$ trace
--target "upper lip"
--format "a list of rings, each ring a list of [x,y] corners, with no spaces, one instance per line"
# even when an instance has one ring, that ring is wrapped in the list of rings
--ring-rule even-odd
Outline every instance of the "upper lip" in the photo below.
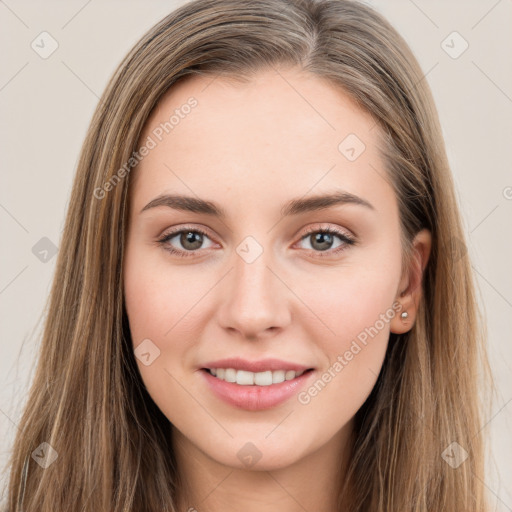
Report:
[[[238,370],[250,371],[255,373],[269,370],[273,371],[278,370],[283,370],[304,371],[312,368],[311,367],[300,364],[272,358],[264,359],[256,361],[251,361],[240,358],[227,358],[224,359],[208,362],[201,366],[204,368],[213,369],[222,368],[232,368]]]

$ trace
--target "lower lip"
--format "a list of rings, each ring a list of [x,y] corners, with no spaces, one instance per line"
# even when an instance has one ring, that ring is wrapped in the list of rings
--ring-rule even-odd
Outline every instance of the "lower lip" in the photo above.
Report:
[[[209,373],[209,371],[202,369],[201,372],[215,395],[232,406],[248,410],[257,411],[272,408],[284,402],[296,393],[315,372],[312,370],[305,372],[300,376],[284,382],[267,386],[247,385],[241,385],[225,381],[217,378]]]

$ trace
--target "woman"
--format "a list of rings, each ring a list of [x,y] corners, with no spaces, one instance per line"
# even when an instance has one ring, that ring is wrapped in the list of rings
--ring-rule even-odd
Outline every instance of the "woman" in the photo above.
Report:
[[[411,51],[389,23],[367,6],[346,0],[259,0],[255,2],[200,0],[182,6],[151,29],[121,63],[98,105],[81,154],[60,250],[37,372],[13,451],[9,496],[9,511],[273,510],[362,511],[487,511],[483,482],[484,454],[477,373],[480,366],[488,373],[469,265],[453,186],[435,107],[427,84]]]

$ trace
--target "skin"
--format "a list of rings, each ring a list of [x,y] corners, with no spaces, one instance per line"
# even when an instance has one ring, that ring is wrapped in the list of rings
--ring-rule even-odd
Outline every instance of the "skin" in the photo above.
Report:
[[[421,293],[421,277],[430,253],[431,237],[425,230],[415,238],[412,268],[403,274],[398,206],[376,146],[380,128],[341,91],[315,76],[293,69],[259,71],[248,84],[196,76],[177,84],[165,95],[146,123],[141,142],[193,95],[199,103],[137,166],[130,179],[130,214],[123,268],[125,301],[134,348],[148,338],[161,352],[148,367],[136,359],[144,383],[156,403],[173,425],[173,445],[185,486],[180,496],[180,509],[267,511],[335,511],[337,493],[348,458],[348,444],[354,416],[374,388],[386,351],[390,332],[403,333],[412,327]],[[213,395],[198,368],[207,361],[236,355],[252,360],[274,357],[316,368],[307,384],[308,388],[349,349],[355,337],[378,320],[398,300],[410,316],[404,321],[397,313],[307,405],[299,402],[296,396],[276,407],[262,411],[248,411],[228,405]],[[313,212],[281,218],[280,209],[290,199],[330,192],[342,189],[369,201],[374,209],[355,204],[344,204]],[[147,203],[163,193],[183,194],[213,201],[226,210],[226,220],[200,213],[182,212],[162,205],[139,213]],[[175,237],[166,244],[193,256],[184,258],[169,253],[157,240],[174,228],[206,229],[202,245]],[[335,255],[334,251],[344,243],[335,235],[322,246],[306,229],[331,227],[358,240]],[[364,142],[366,150],[352,163],[338,149],[338,144],[351,132]],[[235,250],[246,236],[252,236],[264,251],[250,265]],[[249,468],[236,454],[249,442],[256,446],[262,457]]]

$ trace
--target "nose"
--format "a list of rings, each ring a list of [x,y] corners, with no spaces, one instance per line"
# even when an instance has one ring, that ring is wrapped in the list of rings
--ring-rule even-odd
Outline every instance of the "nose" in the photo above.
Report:
[[[220,305],[217,311],[219,321],[223,329],[235,333],[240,337],[253,340],[275,335],[287,326],[291,322],[290,299],[292,293],[280,273],[274,260],[268,256],[271,251],[265,251],[251,263],[236,253],[233,259],[234,268],[226,278],[221,292]]]

